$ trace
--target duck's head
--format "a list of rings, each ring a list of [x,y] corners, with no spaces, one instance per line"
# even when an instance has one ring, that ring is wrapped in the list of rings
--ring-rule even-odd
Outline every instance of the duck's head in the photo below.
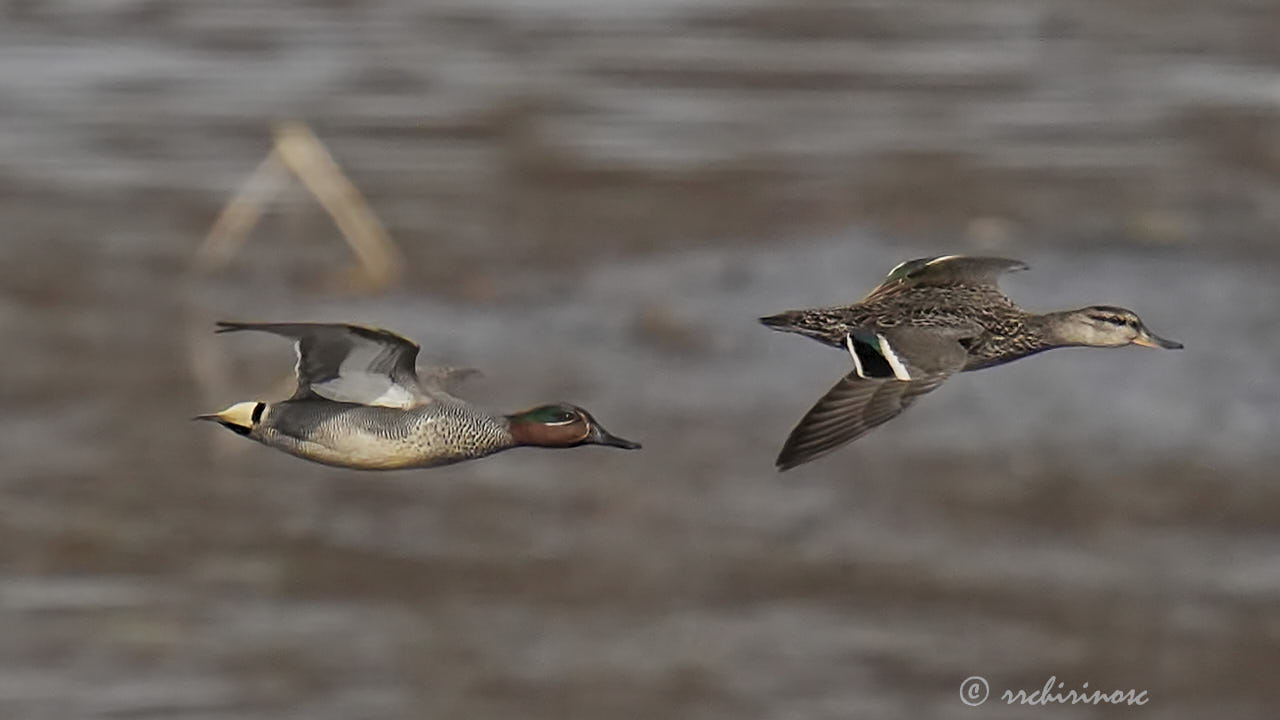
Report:
[[[206,420],[215,422],[238,434],[248,436],[261,420],[267,407],[266,403],[258,401],[249,401],[237,403],[218,413],[204,414],[195,416],[192,420]]]
[[[564,448],[595,444],[627,449],[638,449],[642,445],[613,435],[606,430],[583,408],[564,403],[545,405],[507,416],[511,434],[517,444],[544,447]]]
[[[1109,306],[1092,306],[1081,309],[1052,315],[1051,329],[1058,340],[1065,344],[1098,347],[1116,347],[1134,344],[1155,348],[1172,349],[1182,349],[1181,343],[1159,337],[1150,331],[1136,314],[1128,309]]]

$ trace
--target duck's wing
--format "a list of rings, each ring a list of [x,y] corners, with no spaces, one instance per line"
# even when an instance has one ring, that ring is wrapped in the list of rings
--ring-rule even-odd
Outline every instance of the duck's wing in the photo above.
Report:
[[[784,471],[820,457],[856,439],[868,431],[898,415],[918,397],[932,390],[946,380],[949,375],[933,375],[906,382],[894,379],[864,378],[853,371],[834,385],[805,415],[789,435],[776,461],[779,470]]]
[[[948,255],[928,258],[919,258],[906,261],[893,268],[883,282],[867,296],[867,300],[911,287],[932,286],[936,287],[955,286],[985,287],[996,288],[999,277],[1006,273],[1029,269],[1028,265],[1020,261],[1006,258]]]
[[[431,368],[419,377],[415,364],[420,347],[408,339],[386,330],[344,324],[219,322],[217,332],[250,330],[275,334],[294,339],[298,360],[296,368],[297,388],[292,399],[319,397],[329,400],[387,407],[406,408],[428,404],[447,394],[451,382],[475,372],[465,368]]]
[[[920,396],[931,391],[964,366],[968,354],[960,340],[968,335],[969,330],[952,328],[939,329],[902,327],[880,331],[856,330],[848,336],[847,346],[856,368],[831,388],[805,415],[790,434],[776,461],[779,470],[786,470],[820,457],[857,438],[901,413]]]

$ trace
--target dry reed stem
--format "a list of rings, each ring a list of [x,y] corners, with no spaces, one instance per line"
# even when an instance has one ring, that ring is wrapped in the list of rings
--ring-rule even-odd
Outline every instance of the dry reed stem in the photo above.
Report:
[[[360,192],[348,178],[317,136],[302,122],[286,122],[276,127],[274,148],[245,181],[216,220],[194,257],[193,270],[204,273],[224,269],[246,244],[251,230],[261,218],[265,208],[287,185],[289,173],[297,178],[327,212],[360,263],[363,285],[368,289],[382,289],[394,283],[400,275],[401,255],[384,227]]]
[[[280,160],[278,151],[273,149],[251,174],[224,208],[197,251],[193,263],[194,270],[205,273],[225,268],[240,251],[247,241],[249,232],[260,219],[265,206],[283,190],[287,181],[286,169]]]
[[[355,185],[349,180],[323,144],[307,126],[298,121],[280,124],[276,129],[276,151],[283,162],[316,198],[329,214],[364,268],[365,278],[372,287],[378,288],[390,285],[398,278],[401,261],[400,254],[385,229]]]

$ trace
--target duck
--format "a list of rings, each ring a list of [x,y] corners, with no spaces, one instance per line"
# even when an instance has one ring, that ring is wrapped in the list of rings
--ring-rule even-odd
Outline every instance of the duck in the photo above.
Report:
[[[761,323],[773,330],[798,334],[849,353],[854,368],[815,403],[789,434],[774,464],[781,472],[822,457],[900,414],[921,396],[934,390],[955,373],[993,367],[1056,348],[1141,346],[1179,350],[1183,344],[1156,336],[1132,310],[1099,304],[1072,310],[1035,313],[1020,308],[998,288],[998,279],[1006,273],[1029,269],[1025,263],[1008,258],[947,255],[908,260],[895,266],[880,285],[859,301],[845,305],[788,311],[760,318]]]
[[[509,414],[495,414],[456,397],[452,392],[459,381],[477,373],[475,369],[440,366],[417,368],[418,344],[387,330],[348,324],[219,322],[217,332],[257,331],[292,338],[297,356],[296,388],[292,396],[282,402],[250,401],[236,403],[221,412],[198,415],[193,420],[212,421],[235,433],[272,448],[319,464],[363,470],[387,470],[436,467],[479,458],[517,447],[566,448],[595,445],[632,450],[642,445],[611,434],[586,409],[560,401]]]

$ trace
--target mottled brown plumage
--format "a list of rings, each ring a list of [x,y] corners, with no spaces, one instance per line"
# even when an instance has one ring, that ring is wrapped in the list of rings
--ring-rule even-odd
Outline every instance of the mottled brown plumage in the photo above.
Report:
[[[894,268],[883,282],[863,299],[848,305],[789,311],[760,319],[770,329],[800,334],[849,352],[856,368],[840,381],[810,410],[791,433],[776,462],[782,471],[824,455],[899,414],[919,396],[931,391],[956,372],[976,370],[1009,362],[1052,348],[1071,346],[1111,347],[1134,344],[1177,349],[1182,345],[1154,336],[1131,310],[1108,306],[1091,306],[1077,310],[1040,314],[1029,313],[1013,303],[995,284],[1002,273],[1026,269],[1025,263],[1004,258],[945,256],[909,260]]]

